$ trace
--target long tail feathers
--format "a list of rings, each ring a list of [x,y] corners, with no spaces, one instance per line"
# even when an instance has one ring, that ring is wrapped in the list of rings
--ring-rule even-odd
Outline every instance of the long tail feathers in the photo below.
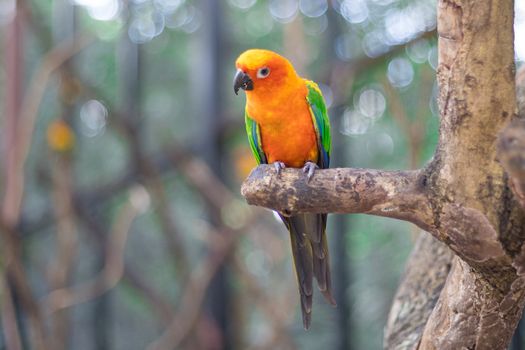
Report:
[[[296,234],[290,230],[290,237],[291,241],[294,264],[296,272],[299,290],[301,298],[301,305],[304,329],[308,329],[310,325],[311,321],[312,302],[313,292],[312,284],[313,278],[313,269],[311,255],[311,249],[310,245],[304,236]]]
[[[304,329],[308,329],[311,323],[312,301],[313,290],[312,285],[314,276],[317,281],[318,285],[321,292],[329,303],[335,306],[336,302],[332,295],[328,248],[325,231],[326,223],[326,214],[299,214],[291,217],[280,216],[289,230],[295,269],[297,277],[301,299],[301,305]]]

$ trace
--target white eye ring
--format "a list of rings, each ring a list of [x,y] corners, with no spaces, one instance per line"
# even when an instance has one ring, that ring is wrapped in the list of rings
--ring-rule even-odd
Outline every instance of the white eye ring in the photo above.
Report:
[[[261,67],[257,72],[257,78],[264,78],[268,77],[270,73],[270,69],[267,67]]]

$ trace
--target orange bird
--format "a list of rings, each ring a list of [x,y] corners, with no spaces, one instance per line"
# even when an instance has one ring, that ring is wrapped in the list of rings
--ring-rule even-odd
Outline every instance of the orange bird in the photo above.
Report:
[[[236,62],[237,71],[234,80],[234,92],[238,94],[239,88],[246,91],[245,123],[250,145],[258,164],[273,164],[278,174],[285,167],[303,168],[308,182],[317,168],[328,168],[330,155],[330,126],[324,99],[316,83],[302,78],[296,73],[292,65],[287,59],[272,51],[257,49],[246,50],[239,56]],[[332,295],[328,250],[325,230],[327,214],[303,213],[289,216],[279,213],[290,234],[293,257],[300,295],[304,329],[308,329],[311,322],[312,300],[313,290],[312,286],[314,276],[317,281],[320,290],[328,302],[335,306],[335,301]]]

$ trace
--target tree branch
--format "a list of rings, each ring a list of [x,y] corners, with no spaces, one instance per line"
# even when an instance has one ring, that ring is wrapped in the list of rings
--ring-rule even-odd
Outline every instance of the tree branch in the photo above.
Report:
[[[51,314],[65,308],[71,307],[91,300],[105,293],[116,286],[122,277],[124,269],[124,253],[125,247],[132,224],[136,217],[144,212],[149,205],[150,199],[146,191],[141,187],[136,187],[130,193],[129,199],[118,215],[114,224],[106,254],[106,260],[103,270],[94,278],[73,287],[65,287],[53,290],[46,296],[41,301],[42,308]]]
[[[52,49],[42,58],[42,62],[36,71],[32,78],[23,101],[16,130],[16,136],[13,147],[15,153],[13,163],[8,167],[5,183],[6,192],[4,196],[3,209],[4,220],[10,225],[14,225],[18,222],[24,189],[24,167],[31,143],[40,104],[47,88],[47,83],[53,72],[69,59],[79,52],[94,40],[91,36],[83,35],[66,40]]]
[[[261,206],[277,210],[288,215],[296,212],[353,213],[362,213],[394,218],[409,221],[426,230],[430,229],[432,224],[431,209],[423,191],[424,185],[424,178],[421,171],[385,171],[365,169],[342,168],[317,170],[311,181],[307,183],[305,175],[298,169],[284,169],[278,176],[271,165],[262,165],[253,170],[242,186],[241,192],[249,204]]]

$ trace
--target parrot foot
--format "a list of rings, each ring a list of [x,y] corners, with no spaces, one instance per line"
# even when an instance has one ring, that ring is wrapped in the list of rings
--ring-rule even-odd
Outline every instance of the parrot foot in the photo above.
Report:
[[[306,162],[303,168],[302,167],[303,173],[305,173],[307,177],[307,183],[310,181],[315,171],[315,170],[319,168],[318,165],[312,162]]]
[[[280,161],[277,161],[273,163],[273,165],[278,175],[280,175],[282,169],[285,169],[286,167],[284,163]]]

